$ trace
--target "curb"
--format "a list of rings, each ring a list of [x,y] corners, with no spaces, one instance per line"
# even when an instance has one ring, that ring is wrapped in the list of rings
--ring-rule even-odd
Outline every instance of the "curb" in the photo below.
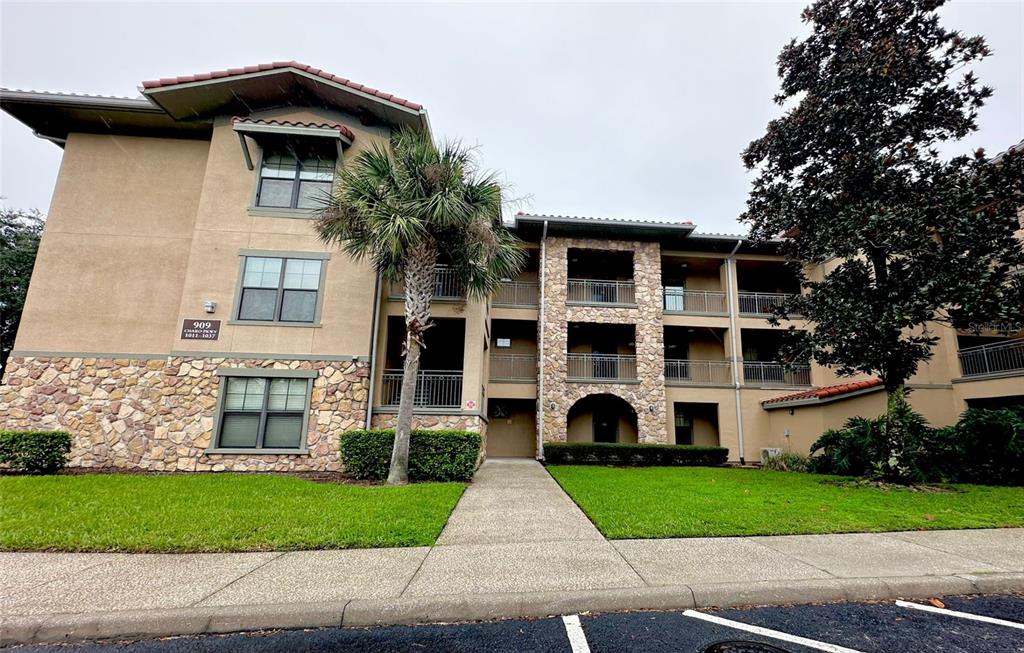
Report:
[[[336,602],[202,607],[3,617],[0,621],[0,646],[121,638],[146,638],[182,635],[216,634],[257,630],[379,626],[542,617],[568,613],[732,607],[752,605],[781,605],[1014,592],[1024,592],[1024,573],[982,574],[719,583],[574,591],[407,597],[391,599],[358,599]]]

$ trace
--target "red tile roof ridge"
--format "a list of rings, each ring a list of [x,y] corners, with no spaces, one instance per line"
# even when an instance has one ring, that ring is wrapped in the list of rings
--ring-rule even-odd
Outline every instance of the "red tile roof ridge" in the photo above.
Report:
[[[809,399],[821,399],[834,397],[876,387],[880,387],[882,383],[881,379],[876,378],[864,380],[841,383],[785,395],[762,401],[762,404],[772,404]]]
[[[279,126],[310,128],[322,128],[335,129],[342,133],[348,140],[354,141],[355,135],[349,127],[339,123],[324,122],[322,123],[269,119],[261,119],[244,116],[236,116],[232,118],[232,124],[237,123],[244,123]]]
[[[166,87],[180,84],[224,78],[273,70],[292,68],[373,96],[380,99],[417,111],[422,111],[423,105],[355,82],[312,66],[294,61],[276,61],[271,63],[266,63],[182,76],[143,81],[141,86],[146,90]]]

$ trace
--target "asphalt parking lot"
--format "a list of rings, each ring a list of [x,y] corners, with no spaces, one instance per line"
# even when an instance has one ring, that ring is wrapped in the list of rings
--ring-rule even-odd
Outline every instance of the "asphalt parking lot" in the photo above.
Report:
[[[708,611],[619,613],[484,623],[354,629],[325,629],[174,638],[133,642],[109,642],[72,645],[20,647],[22,651],[155,653],[247,651],[255,653],[292,651],[319,652],[487,652],[551,651],[570,653],[636,652],[711,653],[806,653],[822,651],[837,653],[1024,653],[1024,596],[942,597],[940,609],[924,601],[911,602],[919,607],[903,602],[853,603]]]

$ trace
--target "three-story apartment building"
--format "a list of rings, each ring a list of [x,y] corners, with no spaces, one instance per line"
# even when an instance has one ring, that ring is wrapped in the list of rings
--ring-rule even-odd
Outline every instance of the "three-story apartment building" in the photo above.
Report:
[[[139,99],[15,91],[0,91],[1,108],[65,150],[18,338],[0,389],[0,428],[62,428],[75,435],[71,464],[167,470],[337,470],[339,435],[354,428],[394,425],[401,385],[402,289],[377,279],[371,266],[323,246],[309,222],[319,193],[331,187],[341,165],[400,126],[430,130],[423,106],[293,61],[145,82]],[[507,280],[489,301],[467,301],[457,280],[443,265],[436,270],[433,328],[428,331],[416,396],[416,425],[472,429],[483,433],[490,456],[543,456],[543,442],[562,441],[721,444],[733,460],[754,459],[765,446],[804,451],[821,432],[853,415],[881,413],[885,401],[875,379],[838,380],[826,368],[779,360],[779,332],[765,317],[779,297],[800,288],[773,243],[756,245],[741,237],[699,233],[689,222],[649,222],[519,214],[512,226],[529,248],[528,264],[518,278]],[[1024,401],[1024,344],[1019,333],[958,334],[936,326],[942,338],[935,356],[911,382],[913,403],[934,423],[949,424],[968,403],[993,404]]]

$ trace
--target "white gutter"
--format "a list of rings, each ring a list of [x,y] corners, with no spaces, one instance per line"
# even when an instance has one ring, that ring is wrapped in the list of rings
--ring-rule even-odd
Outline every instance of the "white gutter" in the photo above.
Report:
[[[372,326],[371,348],[369,356],[369,385],[367,397],[367,405],[365,423],[365,428],[370,430],[371,426],[374,399],[375,377],[375,367],[379,333],[379,321],[381,301],[381,274],[377,273],[375,283],[375,293]]]
[[[538,323],[539,335],[538,380],[538,414],[536,458],[541,461],[544,457],[544,401],[543,397],[544,385],[544,375],[543,370],[545,346],[544,326],[545,322],[545,278],[546,256],[546,238],[548,226],[548,221],[544,220],[543,225],[540,245],[541,245],[539,285],[539,319]]]
[[[735,397],[735,408],[736,412],[739,458],[742,465],[745,461],[745,451],[743,417],[742,413],[741,400],[740,368],[741,360],[738,349],[739,345],[736,318],[736,307],[738,303],[735,268],[735,255],[743,241],[739,239],[726,260],[727,284],[727,295],[729,303],[729,315],[732,356],[731,356]]]

